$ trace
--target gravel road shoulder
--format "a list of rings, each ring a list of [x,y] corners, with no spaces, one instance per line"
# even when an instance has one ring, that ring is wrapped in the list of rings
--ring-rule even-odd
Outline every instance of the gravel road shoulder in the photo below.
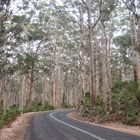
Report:
[[[25,113],[19,116],[15,121],[10,124],[6,126],[2,129],[0,129],[0,140],[24,140],[24,136],[26,132],[26,129],[29,125],[29,123],[32,117],[38,113],[32,112],[30,113]]]

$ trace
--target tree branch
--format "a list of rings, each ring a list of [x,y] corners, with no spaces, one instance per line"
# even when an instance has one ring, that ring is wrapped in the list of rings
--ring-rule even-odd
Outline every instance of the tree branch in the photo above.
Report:
[[[129,10],[138,18],[140,18],[140,17],[137,13],[135,9],[131,8],[128,4],[129,3],[124,0],[121,1],[124,3],[128,10]],[[131,4],[134,8],[136,6],[131,2]]]
[[[101,14],[92,26],[92,30],[93,30],[100,20],[101,18]]]
[[[38,45],[36,49],[36,55],[38,53],[39,49],[40,48],[42,43],[47,39],[48,31],[46,34],[46,37],[41,40],[38,44]]]
[[[81,0],[87,9],[87,7],[88,7],[86,2],[83,0]]]

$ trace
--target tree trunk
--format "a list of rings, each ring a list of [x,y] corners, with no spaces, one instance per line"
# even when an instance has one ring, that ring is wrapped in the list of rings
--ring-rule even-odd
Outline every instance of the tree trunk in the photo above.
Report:
[[[34,76],[34,69],[35,65],[34,62],[32,62],[32,66],[30,75],[30,79],[29,92],[28,103],[27,104],[29,109],[31,107],[32,103],[32,96],[33,90]]]
[[[8,80],[8,75],[7,73],[3,79],[2,78],[3,82],[3,91],[2,89],[3,93],[3,105],[4,115],[5,115],[8,108],[8,103],[9,105],[8,98],[9,92],[8,94],[9,90],[8,92],[8,83],[9,85]]]
[[[104,103],[107,110],[110,110],[111,107],[109,106],[111,105],[109,99],[110,101],[111,87],[111,80],[110,82],[111,78],[110,62],[109,53],[109,51],[110,43],[108,38],[106,34],[105,25],[106,24],[102,21],[101,20],[102,33],[101,31],[102,35],[101,43],[102,51],[102,79],[103,87],[102,85],[103,99]]]
[[[80,59],[79,57],[81,64],[80,62],[81,66],[81,95],[82,101],[84,99],[85,95],[85,69],[84,54],[84,50],[83,52],[84,46],[83,42],[84,36],[84,27],[83,22],[84,24],[83,14],[83,10],[82,12],[83,6],[83,2],[80,9],[79,8],[80,18],[80,52],[82,53],[80,57]]]
[[[130,13],[130,19],[131,35],[132,40],[133,54],[133,58],[134,74],[134,78],[139,84],[140,87],[140,17],[136,12],[136,6],[137,8],[135,1],[136,0],[129,0],[131,8]]]
[[[41,101],[44,107],[45,100],[45,96],[46,98],[45,94],[46,90],[46,80],[44,72],[43,73],[42,80],[41,93]]]
[[[25,88],[25,75],[21,75],[20,81],[20,85],[19,96],[19,110],[22,111],[23,111],[24,107],[24,102]]]
[[[88,41],[89,49],[90,53],[89,51],[90,63],[90,80],[91,90],[90,88],[91,96],[91,106],[93,107],[95,104],[95,99],[96,101],[95,97],[96,97],[95,93],[96,95],[95,90],[95,86],[96,88],[95,84],[95,80],[94,77],[95,79],[94,74],[94,60],[93,45],[92,40],[93,32],[91,20],[91,0],[87,0],[87,6],[88,20],[88,24],[89,32]]]
[[[96,75],[95,73],[96,81],[96,85],[95,83],[96,87],[95,86],[96,90],[96,96],[99,96],[100,92],[99,91],[99,85],[100,87],[99,82],[100,79],[99,74],[100,70],[99,66],[98,53],[96,49],[96,71],[95,69]]]

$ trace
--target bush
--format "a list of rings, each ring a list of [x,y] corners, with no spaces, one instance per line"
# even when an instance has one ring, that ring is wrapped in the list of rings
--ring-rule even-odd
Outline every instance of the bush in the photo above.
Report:
[[[90,107],[91,105],[91,101],[90,92],[86,92],[85,94],[85,98],[83,103],[84,107]]]
[[[96,99],[96,105],[92,108],[91,109],[90,94],[88,93],[86,94],[85,98],[84,102],[85,101],[80,109],[81,117],[86,118],[87,118],[92,121],[104,122],[107,121],[119,121],[125,124],[134,125],[139,125],[140,127],[140,91],[138,83],[135,81],[119,81],[114,85],[112,89],[112,93],[111,100],[112,110],[109,112],[105,109],[102,96],[97,96]]]
[[[70,108],[74,107],[73,106],[65,102],[61,104],[61,108],[65,109]]]
[[[2,127],[15,119],[16,119],[17,116],[20,115],[21,111],[19,111],[19,107],[17,106],[12,106],[14,107],[10,107],[9,110],[8,109],[6,113],[4,116],[3,111],[0,107],[0,128],[2,128]],[[43,111],[52,110],[55,108],[47,102],[43,103],[45,104],[43,106],[41,102],[33,102],[32,107],[28,109],[26,108],[25,107],[23,111],[24,113],[27,112],[34,112]]]
[[[0,111],[1,109],[0,114],[0,128],[1,128],[6,124],[7,124],[11,121],[15,119],[20,113],[19,109],[17,108],[19,107],[10,107],[9,110],[8,109],[6,113],[4,116],[3,111],[1,108]]]
[[[50,105],[49,102],[46,101],[44,104],[43,108],[46,110],[53,110],[54,108],[54,106]]]
[[[32,104],[32,107],[28,109],[26,108],[25,107],[23,112],[25,113],[26,112],[37,112],[42,111],[53,110],[54,108],[54,106],[50,105],[46,100],[44,104],[44,106],[41,102],[37,102],[35,100]]]
[[[126,124],[133,125],[140,125],[140,100],[139,102],[140,96],[140,90],[137,82],[133,81],[118,81],[114,86],[112,90],[113,95],[112,96],[112,102],[113,112],[111,113],[116,113],[116,117],[121,119],[122,122]]]

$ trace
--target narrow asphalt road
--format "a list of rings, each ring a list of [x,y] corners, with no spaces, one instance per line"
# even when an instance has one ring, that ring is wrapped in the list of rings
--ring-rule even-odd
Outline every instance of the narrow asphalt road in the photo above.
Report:
[[[65,116],[67,113],[73,111],[71,110],[56,110],[58,111],[53,111],[40,113],[40,114],[33,117],[31,121],[27,132],[25,138],[25,140],[140,140],[140,137],[139,137],[125,133],[120,132],[109,129],[96,126],[81,122],[74,120],[71,119]]]

